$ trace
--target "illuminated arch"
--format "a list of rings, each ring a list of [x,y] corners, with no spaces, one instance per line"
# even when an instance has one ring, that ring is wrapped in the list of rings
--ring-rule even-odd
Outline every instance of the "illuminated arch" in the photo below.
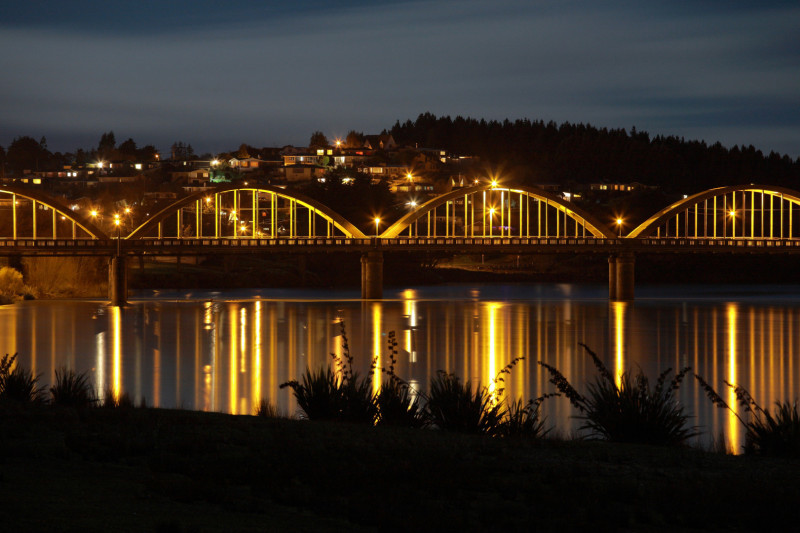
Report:
[[[0,238],[13,239],[22,238],[45,239],[70,238],[77,238],[108,239],[104,231],[99,228],[87,218],[71,209],[57,200],[35,191],[3,186],[0,190],[0,202],[8,205],[11,218],[10,235],[0,235]],[[23,218],[27,218],[25,213],[19,206],[20,200],[31,203],[30,227],[19,227]],[[41,223],[42,219],[37,217],[37,205],[41,205],[51,213],[50,217],[52,222],[46,225]],[[68,233],[69,237],[63,237],[64,233]],[[80,235],[79,230],[85,235]]]
[[[273,238],[279,236],[280,211],[288,213],[288,236],[297,237],[334,236],[337,229],[344,238],[365,238],[363,232],[341,216],[319,202],[296,192],[289,192],[273,186],[260,185],[256,187],[226,186],[209,191],[202,191],[179,200],[166,207],[151,217],[132,232],[127,239],[147,238],[153,230],[158,230],[158,237],[162,236],[162,224],[172,217],[176,217],[176,237],[186,236],[204,238]],[[269,213],[269,231],[262,233],[260,217],[256,213]],[[320,225],[317,216],[327,227],[326,235],[316,235],[316,228]],[[214,233],[204,232],[203,227],[212,216]],[[230,236],[221,231],[221,223],[229,225],[234,221]],[[239,222],[249,224],[247,234],[239,231]],[[305,235],[299,235],[297,229],[304,224],[309,231]],[[248,210],[252,213],[249,218],[238,215]],[[240,204],[239,199],[249,196],[250,203],[245,200]],[[306,218],[299,220],[303,209],[306,213]],[[189,218],[183,215],[184,210],[191,212]],[[187,235],[184,223],[191,229]],[[227,216],[229,220],[223,221],[222,216]],[[230,195],[232,203],[227,200]]]
[[[577,236],[588,231],[594,238],[615,238],[614,233],[586,211],[555,195],[539,189],[528,187],[501,187],[489,185],[480,185],[473,187],[455,190],[432,199],[399,219],[380,236],[387,238],[398,237],[405,229],[412,233],[412,227],[418,227],[419,222],[426,218],[428,229],[433,216],[433,232],[436,232],[437,220],[445,219],[445,233],[441,236],[464,237],[481,236],[502,237],[507,236],[548,237]],[[461,219],[461,228],[456,228],[456,218]],[[495,222],[501,222],[497,232],[493,228]],[[476,205],[480,206],[476,215]]]
[[[747,184],[710,189],[680,200],[656,213],[633,230],[627,237],[659,237],[716,238],[797,238],[800,219],[800,193],[787,188],[753,184]]]

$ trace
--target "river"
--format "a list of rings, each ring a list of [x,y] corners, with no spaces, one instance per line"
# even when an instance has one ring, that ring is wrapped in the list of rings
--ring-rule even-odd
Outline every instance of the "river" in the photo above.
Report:
[[[453,372],[475,384],[490,385],[503,367],[518,356],[523,358],[504,380],[506,396],[529,399],[554,390],[547,373],[536,361],[543,361],[559,369],[580,391],[596,377],[595,366],[578,343],[584,343],[598,354],[613,373],[642,369],[653,382],[662,370],[689,366],[713,385],[731,405],[736,400],[722,380],[745,386],[763,407],[800,396],[800,286],[639,286],[634,303],[608,302],[606,286],[566,284],[460,285],[384,291],[385,300],[361,302],[356,291],[314,290],[156,291],[134,295],[123,309],[95,300],[27,301],[0,307],[0,354],[19,353],[19,363],[41,375],[42,384],[53,383],[55,370],[65,367],[89,372],[99,395],[108,390],[129,394],[138,404],[142,399],[150,406],[252,414],[261,399],[266,397],[283,413],[295,417],[297,408],[289,390],[278,385],[343,354],[339,322],[343,321],[350,351],[362,376],[376,356],[378,368],[388,365],[388,336],[394,331],[398,343],[397,374],[422,391],[438,370]],[[712,406],[692,377],[686,379],[678,395],[702,433],[695,444],[708,447],[723,434],[731,451],[740,450],[744,440],[741,425],[731,413]],[[581,423],[566,398],[551,398],[543,404],[548,426],[563,436],[575,435]],[[373,379],[376,388],[381,377],[378,372]]]

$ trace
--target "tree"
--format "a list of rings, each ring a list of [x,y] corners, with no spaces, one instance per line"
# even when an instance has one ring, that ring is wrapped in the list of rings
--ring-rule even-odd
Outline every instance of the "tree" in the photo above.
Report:
[[[113,131],[111,131],[102,134],[97,148],[97,156],[101,159],[113,159],[116,154],[116,140]]]
[[[158,152],[156,148],[152,145],[145,145],[145,146],[137,150],[137,158],[141,160],[148,161],[153,161],[157,159]]]
[[[174,160],[186,160],[194,158],[194,152],[191,144],[185,144],[180,141],[173,144],[171,148],[171,158]]]
[[[329,142],[326,136],[320,131],[315,131],[310,138],[309,144],[309,148],[323,148],[329,146]]]
[[[26,170],[38,170],[41,164],[46,162],[50,154],[38,141],[28,136],[16,137],[9,147],[6,158],[9,169],[15,174],[21,174]]]
[[[137,147],[135,141],[131,138],[129,138],[118,146],[118,151],[122,157],[129,160],[133,160],[137,158]]]
[[[236,154],[236,157],[240,159],[245,159],[250,158],[249,148],[248,145],[244,144],[241,144]]]
[[[363,146],[364,140],[364,134],[361,132],[356,132],[355,130],[351,130],[346,137],[345,143],[346,147],[351,148],[359,148]]]

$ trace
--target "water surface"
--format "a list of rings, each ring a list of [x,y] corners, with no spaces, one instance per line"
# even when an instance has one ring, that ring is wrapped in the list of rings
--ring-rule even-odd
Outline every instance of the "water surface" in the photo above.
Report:
[[[453,372],[477,384],[489,385],[508,362],[523,357],[503,383],[508,397],[529,399],[554,390],[538,360],[555,366],[580,389],[596,376],[594,366],[578,343],[589,345],[616,375],[627,369],[642,369],[654,380],[663,369],[690,366],[706,378],[733,405],[735,399],[722,381],[744,385],[763,406],[797,397],[800,386],[800,286],[699,286],[637,287],[637,300],[630,303],[608,302],[606,286],[563,284],[461,285],[385,291],[386,300],[362,302],[355,291],[283,290],[156,292],[136,295],[125,308],[109,307],[105,302],[85,300],[31,301],[0,307],[0,354],[19,352],[19,362],[52,383],[55,370],[64,367],[90,372],[97,391],[125,393],[152,406],[252,414],[262,397],[270,400],[280,411],[294,416],[297,409],[288,389],[280,390],[279,385],[344,353],[339,323],[344,320],[349,347],[359,371],[366,373],[374,357],[379,368],[387,365],[389,332],[394,332],[398,343],[397,373],[422,391],[438,370]],[[687,379],[679,394],[703,432],[698,444],[707,445],[722,432],[733,449],[741,448],[743,432],[732,414],[712,407],[692,379]],[[547,422],[565,435],[575,432],[580,424],[566,398],[546,401]],[[372,382],[378,387],[381,375],[376,374]]]

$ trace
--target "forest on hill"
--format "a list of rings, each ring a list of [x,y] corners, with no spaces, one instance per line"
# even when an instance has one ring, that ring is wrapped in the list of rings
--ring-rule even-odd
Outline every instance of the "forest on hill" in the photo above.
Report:
[[[711,145],[701,140],[687,140],[673,136],[654,136],[635,130],[599,128],[590,125],[534,121],[527,119],[496,121],[461,117],[437,116],[424,112],[415,120],[399,121],[388,131],[397,143],[440,148],[456,154],[476,156],[492,170],[518,183],[533,186],[544,184],[580,184],[604,182],[635,183],[658,186],[666,193],[690,194],[714,187],[747,183],[759,183],[800,189],[800,157],[796,159],[773,152],[766,154],[751,145],[726,148],[718,142]]]

